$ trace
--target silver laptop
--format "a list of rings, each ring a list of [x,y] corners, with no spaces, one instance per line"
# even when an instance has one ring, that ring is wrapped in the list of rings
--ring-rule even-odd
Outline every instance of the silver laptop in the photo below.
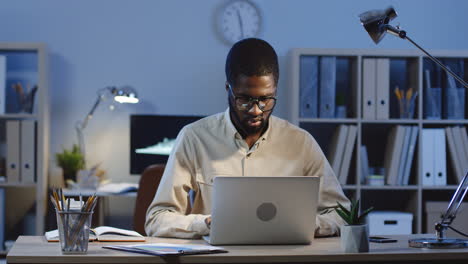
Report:
[[[212,213],[212,220],[210,236],[204,237],[211,245],[239,244],[310,244],[314,237],[320,177],[289,176],[285,177],[243,177],[215,177],[214,182]]]

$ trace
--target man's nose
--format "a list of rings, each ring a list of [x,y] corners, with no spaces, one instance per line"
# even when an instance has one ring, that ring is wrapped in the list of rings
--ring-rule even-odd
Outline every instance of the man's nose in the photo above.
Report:
[[[255,102],[254,102],[252,106],[249,110],[249,114],[256,116],[258,116],[262,114],[264,112],[260,109],[259,104],[259,102],[257,101]]]

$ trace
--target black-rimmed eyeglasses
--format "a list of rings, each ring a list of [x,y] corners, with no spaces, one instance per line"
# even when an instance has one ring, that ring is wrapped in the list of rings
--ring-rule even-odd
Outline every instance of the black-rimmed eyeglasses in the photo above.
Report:
[[[276,103],[277,98],[273,96],[265,96],[254,98],[255,97],[245,96],[236,96],[232,90],[232,86],[229,85],[229,91],[230,95],[234,98],[236,107],[240,111],[248,111],[252,108],[254,104],[258,104],[257,105],[262,112],[267,112],[273,110],[274,107]]]

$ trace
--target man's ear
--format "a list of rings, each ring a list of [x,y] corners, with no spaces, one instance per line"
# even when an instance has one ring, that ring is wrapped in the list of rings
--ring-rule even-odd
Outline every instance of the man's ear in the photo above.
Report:
[[[225,87],[226,91],[228,91],[230,87],[229,83],[226,81],[225,83]]]

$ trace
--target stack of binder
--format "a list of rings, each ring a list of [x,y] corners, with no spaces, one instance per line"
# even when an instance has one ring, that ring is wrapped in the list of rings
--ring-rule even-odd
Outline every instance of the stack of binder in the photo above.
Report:
[[[386,174],[385,177],[385,181],[387,185],[408,185],[411,171],[411,167],[413,160],[418,133],[418,126],[403,126],[399,125],[394,127],[393,127],[388,137],[385,153],[384,165]]]
[[[8,120],[6,123],[6,140],[7,144],[6,169],[6,181],[9,183],[32,183],[36,182],[36,122],[33,120]]]
[[[446,161],[446,155],[445,132],[443,128],[424,128],[422,131],[422,173],[421,177],[423,186],[442,186],[447,184]]]

